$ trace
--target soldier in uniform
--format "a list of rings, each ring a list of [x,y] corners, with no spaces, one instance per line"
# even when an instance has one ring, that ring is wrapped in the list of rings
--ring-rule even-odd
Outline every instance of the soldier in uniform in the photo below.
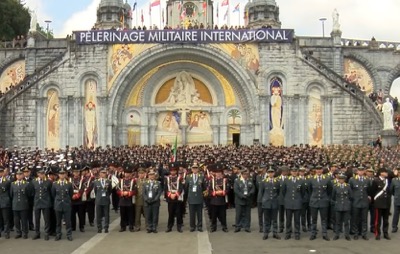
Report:
[[[316,174],[308,180],[308,184],[310,193],[310,208],[312,220],[312,224],[311,235],[310,240],[316,240],[317,231],[318,211],[319,211],[321,218],[322,234],[324,240],[329,241],[330,239],[327,234],[327,219],[331,193],[332,189],[332,183],[330,178],[323,175],[322,173],[323,171],[322,166],[318,165],[315,168]]]
[[[203,232],[203,225],[202,216],[204,199],[203,198],[203,192],[205,189],[205,183],[204,176],[199,173],[199,167],[197,163],[195,163],[191,166],[192,173],[186,176],[185,185],[185,191],[188,195],[189,212],[190,228],[190,232],[194,232],[196,228],[196,216],[197,218],[197,229],[199,232]]]
[[[5,170],[3,166],[0,166],[0,219],[1,219],[3,223],[3,227],[2,228],[6,239],[10,239],[10,224],[11,204],[10,193],[11,183],[4,175]],[[1,227],[0,229],[0,238],[1,236]]]
[[[14,237],[17,239],[22,237],[27,240],[28,236],[28,223],[29,201],[29,197],[31,194],[30,184],[24,180],[23,172],[20,170],[16,172],[16,180],[11,186],[10,194],[12,201],[12,207],[14,218],[14,227],[15,225],[17,235]]]
[[[372,198],[371,196],[369,199],[370,200],[369,205],[369,210],[370,224],[369,222],[370,228],[370,232],[373,233],[375,232],[374,217],[375,219],[375,211]],[[375,172],[373,168],[370,166],[368,166],[366,172],[366,177],[368,181],[370,186],[372,186],[372,181],[373,181],[375,176]],[[368,191],[368,195],[370,196],[370,188]]]
[[[134,215],[135,221],[135,231],[140,231],[141,227],[141,216],[145,216],[144,211],[143,189],[143,187],[146,181],[146,174],[144,169],[139,167],[138,172],[138,176],[136,180],[135,179],[136,184],[135,189],[136,194],[135,211],[135,217]]]
[[[28,214],[28,224],[30,232],[35,230],[33,222],[33,204],[34,206],[33,196],[29,196],[28,199],[29,203]],[[24,179],[24,180],[30,184],[31,183],[33,179],[31,173],[32,175],[31,169],[34,167],[31,165],[28,166],[30,167],[26,167],[23,169]],[[31,188],[33,187],[28,187]]]
[[[294,166],[291,170],[291,176],[290,176],[284,180],[281,191],[284,198],[284,204],[286,212],[286,233],[285,240],[291,239],[292,229],[292,217],[294,217],[294,232],[296,240],[300,240],[300,223],[301,211],[303,203],[303,197],[305,193],[305,188],[304,183],[305,181],[300,179],[297,175],[298,175],[298,169]]]
[[[120,179],[119,185],[116,187],[119,198],[120,218],[121,216],[120,224],[120,228],[119,232],[125,232],[128,225],[130,233],[134,231],[134,216],[135,212],[133,200],[136,204],[135,189],[135,180],[132,176],[132,169],[129,164],[124,171],[124,178]]]
[[[46,178],[44,169],[37,167],[37,173],[38,177],[32,181],[32,183],[34,194],[34,202],[35,224],[35,229],[36,233],[32,240],[40,239],[40,228],[41,214],[43,214],[44,226],[44,231],[45,235],[44,238],[47,242],[49,240],[50,226],[50,210],[52,206],[52,199],[51,195],[52,183]]]
[[[103,168],[100,172],[100,178],[95,181],[93,186],[95,194],[95,204],[96,214],[98,233],[102,233],[103,227],[105,233],[108,233],[110,216],[109,211],[110,213],[110,196],[112,192],[112,188],[111,181],[107,177],[107,170]],[[102,224],[102,220],[104,217],[104,227]]]
[[[218,165],[213,166],[211,170],[215,172],[215,176],[210,179],[209,189],[208,192],[210,195],[211,222],[211,232],[215,232],[217,228],[217,217],[221,223],[222,227],[222,231],[228,232],[226,217],[227,204],[227,200],[229,189],[229,185],[227,179],[223,177],[222,170],[222,165]]]
[[[73,176],[74,177],[70,178],[70,182],[72,185],[73,189],[72,204],[71,219],[72,231],[76,231],[76,217],[78,214],[80,232],[84,232],[85,218],[85,204],[82,200],[82,196],[84,191],[84,186],[83,184],[84,178],[81,174],[81,170],[82,168],[80,164],[74,164],[73,167]]]
[[[93,189],[93,184],[92,184],[95,179],[95,178],[90,171],[88,166],[84,166],[82,171],[83,181],[83,186],[82,201],[84,202],[85,210],[85,215],[87,211],[88,216],[89,224],[92,228],[94,225],[95,211],[95,207],[94,200],[95,202],[95,197]],[[86,214],[85,216],[85,223],[86,221]]]
[[[157,227],[158,227],[159,212],[160,202],[160,197],[162,193],[162,189],[159,181],[155,181],[155,173],[152,169],[148,173],[148,177],[149,177],[148,181],[144,184],[143,189],[143,194],[144,206],[145,216],[147,223],[147,233],[158,233]]]
[[[306,174],[306,168],[304,167],[300,167],[299,172],[299,180],[300,178],[303,182],[304,188],[303,202],[301,212],[301,223],[303,232],[308,232],[306,231],[311,230],[311,217],[309,203],[309,194],[308,177]]]
[[[394,204],[394,210],[392,222],[392,233],[396,233],[398,230],[398,224],[400,212],[400,180],[399,169],[398,167],[395,171],[394,169],[394,174],[395,178],[392,179],[390,189],[390,193],[393,195],[394,199],[393,206]]]
[[[279,198],[278,221],[279,219],[279,233],[283,233],[285,225],[285,213],[284,198],[282,194],[283,193],[280,193]],[[281,170],[281,174],[278,177],[278,178],[280,182],[280,189],[282,189],[282,187],[283,183],[288,176],[289,174],[289,168],[285,166],[282,166],[280,172]]]
[[[259,195],[261,195],[262,205],[264,218],[263,233],[264,231],[263,240],[267,240],[272,227],[273,234],[273,238],[280,239],[280,237],[278,234],[278,227],[277,220],[279,205],[280,183],[278,179],[274,178],[275,171],[271,166],[267,171],[268,176],[263,180],[260,186],[260,190]]]
[[[343,174],[338,175],[339,182],[334,185],[331,198],[335,205],[336,214],[335,217],[336,224],[335,227],[335,235],[333,240],[338,240],[342,228],[344,223],[344,229],[345,239],[349,241],[351,240],[350,235],[350,219],[351,209],[352,191],[351,186],[345,183],[347,176]]]
[[[365,175],[365,168],[361,166],[357,170],[357,175],[349,180],[349,184],[353,195],[351,216],[353,221],[352,230],[355,234],[354,236],[354,240],[358,240],[360,234],[364,240],[368,240],[367,233],[368,207],[369,208],[370,199],[368,195],[368,192],[371,186],[371,182],[367,178]]]
[[[244,228],[246,232],[250,233],[251,215],[251,208],[252,204],[253,196],[255,192],[255,185],[252,180],[249,176],[249,172],[248,169],[243,169],[241,173],[241,177],[235,180],[234,186],[235,198],[235,207],[236,211],[235,218],[235,227],[236,227],[234,232],[238,232],[241,231],[241,228]]]
[[[63,167],[58,171],[59,180],[53,183],[52,188],[52,195],[54,199],[54,208],[56,215],[56,234],[55,241],[59,241],[61,239],[62,225],[62,219],[64,219],[66,230],[67,240],[72,241],[71,214],[71,206],[72,202],[71,201],[73,194],[73,188],[71,183],[66,180],[66,172]]]
[[[382,224],[382,228],[383,234],[385,239],[390,240],[391,239],[388,233],[389,223],[389,216],[391,200],[389,185],[388,174],[387,170],[384,168],[379,168],[377,177],[372,181],[371,192],[371,197],[373,197],[373,202],[375,210],[375,234],[376,240],[380,240],[381,236],[381,222]]]
[[[178,167],[172,163],[169,165],[170,175],[166,176],[164,183],[164,188],[166,200],[168,204],[168,221],[167,228],[166,232],[171,232],[174,224],[174,220],[176,216],[177,222],[177,231],[182,233],[183,217],[182,205],[183,199],[183,191],[184,187],[183,184],[183,180],[177,173]]]
[[[261,190],[261,185],[263,181],[267,176],[266,170],[266,166],[263,164],[261,165],[260,165],[258,169],[258,173],[255,180],[257,197],[256,201],[257,201],[258,222],[259,224],[259,232],[262,233],[263,231],[263,223],[264,225],[263,218],[264,218],[262,204],[262,195],[260,194]]]

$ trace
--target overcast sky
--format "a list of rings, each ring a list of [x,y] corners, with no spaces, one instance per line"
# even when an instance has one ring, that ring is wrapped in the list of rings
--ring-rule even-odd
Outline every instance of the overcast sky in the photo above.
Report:
[[[297,36],[322,36],[322,24],[320,18],[327,18],[325,25],[325,34],[328,35],[332,29],[332,14],[335,8],[337,9],[343,38],[362,39],[368,40],[373,36],[380,41],[389,41],[400,42],[400,31],[399,27],[400,21],[400,0],[275,0],[280,8],[280,19],[282,23],[282,28],[287,28],[294,29]],[[90,30],[96,20],[96,10],[101,0],[24,0],[28,7],[37,13],[38,22],[41,26],[46,27],[45,20],[51,20],[50,29],[52,29],[56,37],[63,37],[75,30]],[[243,24],[244,5],[249,1],[230,0],[229,12],[231,25]],[[144,24],[148,27],[150,26],[149,9],[150,0],[137,0],[137,12],[134,12],[133,25],[135,24],[137,14],[140,23],[140,13],[142,9],[144,13]],[[227,6],[221,7],[222,0],[214,1],[214,15],[216,12],[216,6],[219,5],[219,20],[214,16],[214,22],[223,25],[228,21],[223,19],[223,17],[227,10]],[[160,7],[153,7],[152,12],[152,23],[160,26]],[[237,12],[233,13],[233,9],[239,3],[240,9],[240,18]],[[161,7],[165,8],[166,0],[161,0]],[[400,81],[397,86],[399,91],[395,94],[400,97]],[[128,3],[132,6],[136,0],[128,0]]]

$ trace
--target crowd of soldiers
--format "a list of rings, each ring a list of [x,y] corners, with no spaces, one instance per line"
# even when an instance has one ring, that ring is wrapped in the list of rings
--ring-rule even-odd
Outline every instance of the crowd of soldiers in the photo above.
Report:
[[[167,233],[172,231],[175,224],[178,232],[183,232],[183,219],[188,206],[189,232],[203,231],[203,211],[206,210],[210,221],[210,232],[216,232],[219,221],[223,232],[228,232],[227,209],[235,209],[234,232],[251,232],[251,209],[257,207],[259,232],[263,233],[262,239],[267,240],[272,232],[272,238],[281,239],[280,233],[284,233],[284,239],[300,239],[301,232],[310,232],[310,240],[316,239],[318,217],[321,221],[321,231],[323,239],[329,241],[328,230],[333,229],[335,241],[343,234],[346,240],[368,239],[368,228],[378,241],[382,237],[389,240],[389,216],[394,196],[393,208],[392,233],[397,232],[400,207],[400,179],[398,175],[399,147],[383,148],[368,146],[356,146],[338,145],[318,147],[303,145],[288,147],[255,146],[185,146],[177,148],[176,155],[171,146],[101,147],[91,149],[67,147],[61,150],[17,147],[10,149],[0,148],[0,236],[10,239],[10,231],[15,230],[15,238],[28,239],[28,231],[34,231],[33,240],[39,239],[43,230],[45,241],[54,235],[56,242],[62,238],[62,229],[64,223],[67,239],[72,241],[72,232],[78,229],[85,233],[86,215],[90,226],[97,226],[98,233],[108,233],[109,227],[110,209],[120,213],[120,231],[141,231],[141,219],[144,218],[146,233],[158,233],[159,208],[162,200],[167,201],[168,211]]]

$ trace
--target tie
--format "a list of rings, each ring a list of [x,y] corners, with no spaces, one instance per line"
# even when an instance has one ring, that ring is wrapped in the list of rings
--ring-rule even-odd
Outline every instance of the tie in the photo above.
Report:
[[[18,186],[20,186],[20,181],[18,181]]]
[[[64,181],[62,181],[61,184],[61,186],[64,186]]]
[[[318,176],[318,182],[321,182],[321,178],[322,177]]]
[[[39,181],[39,185],[41,185],[42,181],[40,179]]]
[[[296,178],[293,178],[293,183],[297,182],[296,181]]]
[[[363,182],[363,177],[360,177],[360,181]]]
[[[196,184],[197,180],[197,174],[194,174],[194,181]]]

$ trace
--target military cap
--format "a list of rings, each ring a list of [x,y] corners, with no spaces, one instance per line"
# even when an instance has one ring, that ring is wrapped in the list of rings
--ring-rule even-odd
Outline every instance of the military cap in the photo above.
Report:
[[[191,167],[192,168],[198,168],[199,167],[198,163],[193,163]]]
[[[178,163],[169,163],[169,165],[168,166],[170,171],[172,170],[176,171],[177,169],[178,171],[179,165]]]
[[[61,168],[58,172],[58,174],[65,174],[66,172],[64,168]]]
[[[379,169],[377,173],[378,173],[379,176],[381,173],[387,173],[388,172],[387,169],[382,167],[382,168]]]
[[[77,163],[72,165],[72,170],[75,171],[79,171],[80,172],[82,168],[80,164]]]
[[[19,168],[16,172],[16,174],[23,174],[23,171],[20,169]]]
[[[338,177],[340,179],[345,179],[348,177],[346,175],[342,173],[343,174],[339,174]]]
[[[37,170],[36,172],[42,174],[46,173],[45,172],[43,168],[39,166],[38,165]]]
[[[317,170],[319,170],[323,169],[322,165],[318,165],[320,164],[316,165],[313,167]]]
[[[0,166],[0,172],[3,172],[5,169],[3,166]]]
[[[360,167],[359,165],[357,169],[360,170],[365,170],[365,166],[364,168],[361,164]]]
[[[276,171],[270,166],[268,170],[266,171],[269,173],[273,173]]]
[[[291,166],[290,171],[297,171],[300,170],[296,167],[292,167]]]
[[[128,168],[127,166],[124,170],[124,173],[128,173],[128,174],[133,172],[133,169],[132,168],[128,166]]]
[[[154,170],[150,170],[148,173],[148,175],[155,175],[155,171]]]
[[[368,173],[369,172],[371,172],[375,173],[374,169],[371,167],[367,168]]]
[[[106,168],[102,168],[100,171],[100,173],[107,173],[107,169]]]
[[[29,172],[31,170],[29,168],[25,166],[26,167],[21,168],[23,169],[23,172]]]
[[[302,166],[299,168],[299,171],[306,171],[306,168]]]
[[[143,169],[145,168],[140,167],[138,169],[138,173],[144,173],[147,172]]]

